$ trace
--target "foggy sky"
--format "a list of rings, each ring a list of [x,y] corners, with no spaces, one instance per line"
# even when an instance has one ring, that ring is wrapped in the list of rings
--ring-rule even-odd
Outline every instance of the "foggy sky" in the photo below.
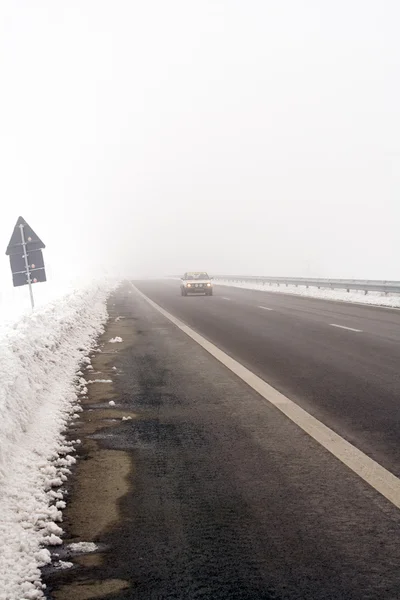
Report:
[[[75,275],[114,273],[138,276],[181,273],[196,269],[219,273],[400,279],[399,240],[400,206],[400,39],[398,32],[400,5],[396,0],[285,1],[259,0],[108,0],[2,0],[0,11],[0,165],[0,241],[5,249],[17,217],[22,214],[47,244],[46,255],[49,277],[65,280]],[[0,262],[3,287],[12,285],[6,256]]]

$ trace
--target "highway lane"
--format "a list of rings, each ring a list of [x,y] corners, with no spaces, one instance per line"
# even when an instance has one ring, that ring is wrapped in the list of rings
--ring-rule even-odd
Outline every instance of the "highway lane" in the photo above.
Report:
[[[240,289],[216,285],[214,297],[180,297],[178,281],[134,282],[140,290],[161,306],[183,321],[300,405],[321,421],[397,476],[400,472],[400,311]],[[332,325],[351,328],[344,329]]]
[[[318,321],[328,324],[336,323],[384,338],[400,342],[400,310],[373,306],[310,298],[288,294],[271,293],[254,290],[246,290],[239,288],[223,286],[215,286],[219,296],[227,297],[232,301],[253,305],[259,303],[259,305],[265,305],[284,314],[294,315],[305,320]]]
[[[90,426],[86,437],[80,423],[74,422],[71,436],[81,438],[78,467],[100,455],[117,454],[132,465],[126,478],[127,489],[118,502],[118,511],[111,505],[113,524],[100,532],[96,522],[96,537],[88,540],[75,524],[74,541],[93,541],[101,545],[102,561],[79,562],[77,568],[55,571],[46,581],[51,598],[63,600],[105,597],[108,583],[125,584],[119,591],[107,592],[107,600],[175,599],[180,600],[398,600],[400,588],[400,511],[363,480],[194,341],[126,284],[113,293],[108,306],[110,319],[99,341],[101,352],[92,359],[102,378],[113,380],[106,392],[101,382],[91,385],[89,402],[84,404],[83,423],[99,422],[95,437]],[[187,315],[204,313],[202,318],[223,322],[225,330],[236,315],[259,324],[257,308],[230,310],[235,301],[217,298],[182,298]],[[164,283],[140,283],[151,293],[181,303],[175,287]],[[99,500],[108,509],[103,487],[110,474],[97,468],[90,475],[97,481]],[[85,503],[86,476],[72,484],[70,505],[81,484],[80,500]],[[89,499],[80,519],[94,520]],[[119,335],[123,343],[110,346],[109,339]],[[68,527],[72,516],[67,505],[64,524]],[[133,415],[131,420],[120,420],[123,414]],[[110,396],[115,400],[115,408],[107,404]],[[288,319],[279,317],[277,329]]]

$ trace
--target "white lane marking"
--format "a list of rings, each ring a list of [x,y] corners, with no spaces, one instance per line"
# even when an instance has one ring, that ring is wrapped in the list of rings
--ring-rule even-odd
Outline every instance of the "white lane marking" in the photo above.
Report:
[[[353,328],[337,324],[330,324],[330,326],[347,330],[355,332],[363,332],[363,330]]]
[[[167,318],[181,330],[244,381],[265,399],[279,410],[315,440],[398,508],[400,508],[400,480],[394,475],[299,406],[217,347],[150,299],[132,284],[135,291],[155,309]]]
[[[231,301],[231,299],[227,297],[222,297],[220,298],[227,301]]]
[[[260,306],[262,305],[258,306],[258,308],[263,309],[269,311],[273,311],[274,309],[264,306]]]

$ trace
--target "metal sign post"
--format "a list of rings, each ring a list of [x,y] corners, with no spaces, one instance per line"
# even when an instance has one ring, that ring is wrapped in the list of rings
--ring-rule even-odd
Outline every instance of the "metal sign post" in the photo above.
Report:
[[[23,250],[23,255],[25,263],[26,270],[26,274],[28,282],[30,295],[31,305],[33,311],[34,308],[34,298],[33,294],[31,276],[29,268],[28,258],[26,245],[24,233],[24,225],[21,223],[19,226],[21,234],[21,238]]]

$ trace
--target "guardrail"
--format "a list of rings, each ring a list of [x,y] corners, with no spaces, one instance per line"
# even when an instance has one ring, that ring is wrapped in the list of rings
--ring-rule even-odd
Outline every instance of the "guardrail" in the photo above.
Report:
[[[392,293],[400,294],[400,281],[372,280],[329,279],[285,277],[273,277],[220,275],[213,278],[216,280],[222,280],[230,282],[257,283],[261,285],[270,285],[274,284],[287,286],[291,285],[298,286],[323,288],[332,289],[346,289],[348,292],[357,290],[362,291],[366,294],[369,292],[380,292],[385,294]]]

